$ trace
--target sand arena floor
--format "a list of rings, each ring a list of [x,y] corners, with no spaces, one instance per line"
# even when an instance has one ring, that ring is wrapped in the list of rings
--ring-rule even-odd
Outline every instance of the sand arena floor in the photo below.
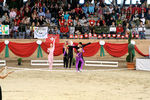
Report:
[[[55,71],[39,71],[31,70],[21,71],[17,71],[15,72],[5,79],[0,81],[3,93],[3,100],[150,100],[150,72],[143,71],[129,70],[103,70],[101,69],[96,71],[92,71],[90,68],[88,71],[79,72],[75,72],[74,69],[64,71],[64,69],[58,69],[54,68]],[[11,70],[13,69],[8,69]]]

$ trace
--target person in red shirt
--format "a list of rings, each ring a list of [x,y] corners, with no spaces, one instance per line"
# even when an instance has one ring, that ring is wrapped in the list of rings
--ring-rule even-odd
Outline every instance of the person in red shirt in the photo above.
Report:
[[[70,15],[68,21],[67,19],[68,25],[68,26],[72,25],[70,24],[73,23],[73,19],[72,21],[71,17]]]
[[[80,14],[81,10],[80,5],[78,3],[76,9],[75,7],[75,12],[78,14]]]
[[[16,24],[18,27],[21,21],[18,16],[14,19],[14,24],[16,21]]]
[[[134,10],[131,4],[127,9],[127,12],[133,15],[134,14]]]
[[[69,29],[66,22],[65,21],[64,26],[61,26],[60,29],[60,34],[61,40],[64,36],[67,37],[68,40],[69,36]]]
[[[60,26],[64,26],[65,20],[63,16],[62,16],[60,20],[59,18],[59,24]]]
[[[89,21],[90,30],[93,35],[93,32],[95,24],[95,19],[94,21],[93,16]]]
[[[116,34],[124,35],[123,34],[124,31],[122,25],[120,23],[116,28]]]
[[[94,21],[93,16],[89,21],[89,25],[91,26],[95,26],[95,19]]]

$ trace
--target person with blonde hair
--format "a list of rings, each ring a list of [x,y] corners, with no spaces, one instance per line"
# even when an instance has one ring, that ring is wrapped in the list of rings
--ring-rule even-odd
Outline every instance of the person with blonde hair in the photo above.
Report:
[[[50,39],[53,40],[53,43],[50,43],[50,48],[47,49],[47,52],[49,52],[48,59],[49,65],[49,69],[52,70],[53,60],[54,53],[55,45],[55,39],[53,38]]]
[[[4,79],[5,78],[10,74],[13,72],[8,72],[8,73],[4,75],[0,75],[0,79]],[[2,100],[2,90],[0,85],[0,100]],[[3,67],[0,69],[0,73],[4,71],[7,67]]]

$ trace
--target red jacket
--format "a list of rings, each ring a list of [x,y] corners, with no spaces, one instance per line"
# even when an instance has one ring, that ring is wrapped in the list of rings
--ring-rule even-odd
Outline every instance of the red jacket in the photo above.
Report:
[[[81,8],[75,8],[75,11],[78,15],[81,10]]]
[[[118,26],[117,25],[116,30],[117,35],[118,33],[122,33],[124,31],[123,28],[124,27],[120,27]]]
[[[95,24],[95,20],[89,20],[89,24],[90,26],[94,26]]]
[[[59,20],[59,24],[60,26],[64,26],[65,20],[66,19],[61,20],[60,18]]]
[[[69,30],[68,26],[63,26],[60,28],[60,32],[63,33],[68,33],[69,31]]]

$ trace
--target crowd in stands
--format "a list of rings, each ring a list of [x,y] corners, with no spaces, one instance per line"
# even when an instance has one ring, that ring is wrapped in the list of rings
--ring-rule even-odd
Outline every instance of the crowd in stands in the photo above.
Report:
[[[84,33],[98,34],[102,35],[103,34],[119,34],[123,35],[128,34],[131,32],[135,35],[135,34],[139,34],[141,39],[145,39],[145,30],[146,30],[145,26],[149,27],[150,25],[150,7],[146,3],[140,4],[138,2],[134,5],[124,6],[116,6],[112,4],[110,5],[105,4],[103,0],[100,2],[96,2],[92,3],[88,1],[84,3],[86,4],[81,5],[77,4],[74,8],[69,3],[65,5],[63,2],[58,4],[56,3],[52,4],[46,0],[45,2],[42,0],[38,0],[34,3],[29,0],[23,5],[23,6],[18,9],[19,8],[12,7],[10,8],[6,3],[3,7],[1,3],[0,6],[0,24],[6,25],[10,25],[10,35],[6,37],[9,38],[33,38],[34,27],[48,26],[49,28],[49,34],[60,34],[61,39],[62,38],[66,37],[68,39],[70,34],[86,34]],[[3,37],[1,36],[0,36],[1,39]]]

